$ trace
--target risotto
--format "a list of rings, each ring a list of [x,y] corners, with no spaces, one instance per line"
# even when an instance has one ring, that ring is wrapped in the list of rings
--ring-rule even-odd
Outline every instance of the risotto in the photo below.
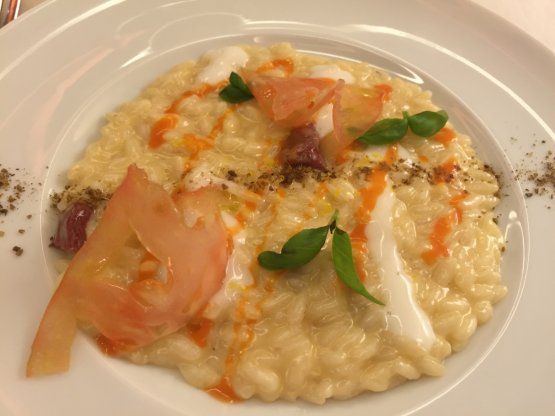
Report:
[[[431,100],[431,93],[367,65],[300,53],[286,43],[266,47],[246,45],[210,51],[198,60],[182,63],[147,87],[139,97],[110,114],[98,140],[88,148],[84,157],[69,170],[67,189],[54,201],[63,214],[55,244],[76,252],[42,321],[28,365],[29,376],[66,370],[75,324],[92,335],[105,353],[125,357],[135,363],[175,368],[189,384],[230,402],[257,397],[265,401],[301,399],[320,404],[330,398],[347,399],[366,391],[379,392],[424,376],[442,376],[446,357],[464,348],[477,327],[492,318],[492,306],[505,296],[499,269],[504,240],[493,218],[499,184],[489,169],[476,156],[469,137],[457,131]],[[278,262],[292,258],[290,241],[303,232],[321,231],[322,243],[300,264],[271,267],[261,261],[261,252],[271,252]],[[297,254],[315,245],[311,236],[292,249]],[[65,328],[58,338],[44,334],[54,323]],[[432,134],[420,133],[424,125],[438,123]],[[402,131],[392,139],[394,129]]]

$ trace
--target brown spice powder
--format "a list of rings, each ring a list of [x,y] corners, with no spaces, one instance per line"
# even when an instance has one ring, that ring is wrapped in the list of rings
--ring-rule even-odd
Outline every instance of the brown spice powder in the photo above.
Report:
[[[524,181],[526,184],[524,189],[526,198],[530,198],[534,196],[546,196],[551,200],[555,199],[555,153],[551,150],[547,150],[538,162],[532,159],[533,153],[527,154],[527,159],[522,162],[515,173],[515,179]]]

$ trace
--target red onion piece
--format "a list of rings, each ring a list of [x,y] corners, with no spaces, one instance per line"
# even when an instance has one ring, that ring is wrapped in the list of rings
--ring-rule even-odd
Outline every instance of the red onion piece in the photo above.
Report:
[[[78,251],[87,239],[86,227],[94,210],[88,205],[82,202],[76,202],[65,210],[59,220],[57,232],[52,241],[53,246],[64,251],[74,253]]]
[[[320,137],[313,123],[311,123],[303,126],[292,129],[289,135],[283,143],[279,158],[282,164],[289,165],[293,167],[298,167],[300,166],[309,167],[320,170],[326,170],[325,162],[319,148]]]

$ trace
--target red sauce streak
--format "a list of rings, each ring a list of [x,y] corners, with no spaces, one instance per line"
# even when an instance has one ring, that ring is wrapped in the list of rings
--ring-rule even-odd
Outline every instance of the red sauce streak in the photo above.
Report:
[[[154,123],[151,129],[150,135],[149,146],[150,148],[155,149],[161,146],[165,142],[164,138],[164,134],[169,131],[176,127],[177,119],[173,114],[166,114]]]
[[[457,137],[453,129],[447,127],[443,127],[441,130],[432,137],[435,141],[440,143],[446,146]]]
[[[294,65],[293,61],[289,58],[285,58],[283,59],[275,59],[269,62],[263,64],[256,69],[256,73],[262,73],[270,71],[277,68],[282,68],[285,72],[288,77],[294,72]]]

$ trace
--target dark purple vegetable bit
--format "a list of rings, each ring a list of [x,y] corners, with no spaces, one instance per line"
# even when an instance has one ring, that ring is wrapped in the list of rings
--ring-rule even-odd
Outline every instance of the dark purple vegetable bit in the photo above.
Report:
[[[284,165],[289,165],[293,167],[297,167],[302,166],[324,171],[326,170],[325,162],[319,148],[319,144],[321,139],[314,125],[312,123],[299,127],[293,128],[288,136],[283,143],[279,157],[280,162]]]
[[[94,210],[88,205],[82,202],[76,202],[63,212],[63,213],[59,220],[57,232],[52,242],[52,246],[53,246],[64,251],[74,253],[78,251],[85,242],[87,238],[86,227]]]

